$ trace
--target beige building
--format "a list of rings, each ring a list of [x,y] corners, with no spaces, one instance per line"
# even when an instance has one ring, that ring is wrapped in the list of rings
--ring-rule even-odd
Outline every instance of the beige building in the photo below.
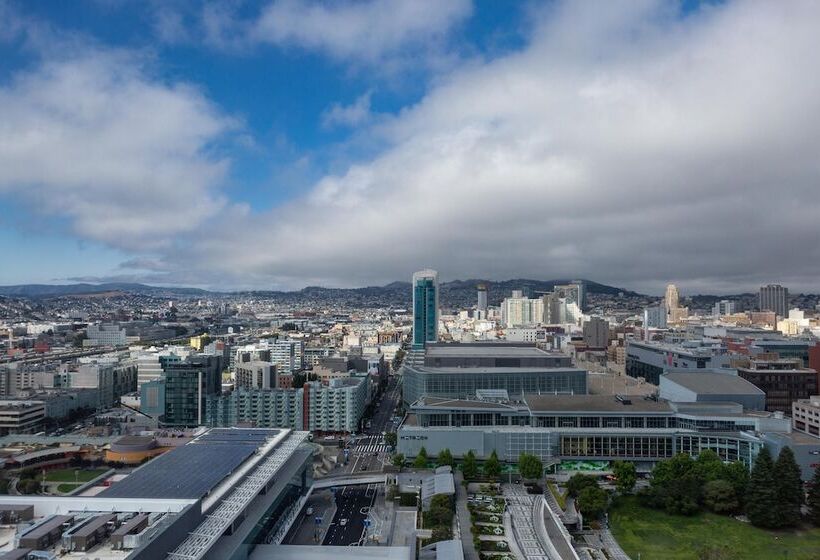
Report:
[[[793,429],[816,437],[820,437],[820,395],[816,395],[806,399],[798,400],[792,403],[792,417]]]

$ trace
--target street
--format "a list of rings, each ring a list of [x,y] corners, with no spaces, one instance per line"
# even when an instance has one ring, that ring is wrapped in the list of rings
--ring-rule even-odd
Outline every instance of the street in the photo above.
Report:
[[[383,433],[395,431],[397,424],[393,420],[393,415],[399,399],[400,386],[395,376],[391,376],[380,402],[370,421],[370,428],[366,428],[362,434],[350,441],[348,463],[334,475],[356,474],[370,472],[379,472],[389,460],[388,447],[384,440]]]
[[[365,520],[376,498],[377,488],[372,485],[365,486],[350,486],[344,487],[336,493],[335,499],[337,509],[321,545],[330,546],[347,546],[357,544],[362,545],[365,528]]]

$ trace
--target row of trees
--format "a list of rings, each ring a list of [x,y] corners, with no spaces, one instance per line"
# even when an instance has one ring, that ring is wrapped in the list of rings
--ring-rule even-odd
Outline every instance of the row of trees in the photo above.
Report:
[[[444,540],[448,540],[452,538],[452,524],[454,515],[452,498],[447,495],[440,494],[432,497],[430,503],[428,511],[424,513],[424,524],[426,528],[432,529],[432,538],[426,544]]]
[[[499,479],[502,473],[502,464],[495,450],[491,454],[481,467],[473,450],[469,450],[463,459],[461,467],[465,480],[475,480],[479,478],[479,473],[484,478],[495,480]],[[423,446],[413,461],[412,466],[418,469],[426,468],[432,462],[439,466],[447,465],[455,468],[455,459],[449,449],[442,449],[437,457],[430,457]],[[543,472],[543,463],[537,456],[524,453],[519,458],[519,471],[524,479],[539,479]],[[393,456],[391,461],[394,466],[401,468],[405,464],[406,458],[400,453]]]
[[[742,511],[749,478],[746,466],[739,462],[725,464],[713,450],[703,450],[695,460],[687,454],[680,453],[668,460],[658,463],[653,470],[650,488],[642,492],[640,496],[646,505],[658,509],[662,509],[671,514],[693,515],[704,507],[716,513],[728,514]]]
[[[696,460],[683,453],[658,464],[653,471],[651,487],[640,495],[647,505],[665,510],[670,513],[689,515],[695,513],[702,507],[719,514],[745,513],[753,525],[769,529],[783,529],[795,527],[801,523],[801,508],[805,502],[808,508],[808,520],[816,526],[820,526],[820,464],[816,467],[808,492],[804,493],[800,470],[790,447],[784,447],[775,461],[768,449],[764,447],[757,456],[750,475],[744,465],[739,462],[724,464],[713,451],[703,451]]]
[[[804,499],[804,492],[799,467],[796,462],[791,448],[784,447],[775,462],[767,448],[763,448],[756,458],[745,495],[745,511],[752,524],[761,527],[773,529],[791,528],[797,526],[801,520],[801,509]]]

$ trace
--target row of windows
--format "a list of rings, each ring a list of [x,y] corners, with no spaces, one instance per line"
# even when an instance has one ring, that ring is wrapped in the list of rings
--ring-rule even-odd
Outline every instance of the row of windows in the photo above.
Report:
[[[656,429],[673,428],[680,424],[675,417],[655,416],[638,417],[600,416],[533,416],[515,415],[496,413],[418,413],[418,419],[421,426],[453,426],[457,427],[474,426],[530,426],[546,428],[619,428]],[[728,427],[722,424],[710,428],[731,431],[732,422],[728,422]],[[710,429],[709,425],[703,425],[702,429]]]
[[[561,455],[569,457],[613,457],[658,459],[671,457],[673,453],[673,442],[671,437],[650,436],[563,436],[561,440]]]

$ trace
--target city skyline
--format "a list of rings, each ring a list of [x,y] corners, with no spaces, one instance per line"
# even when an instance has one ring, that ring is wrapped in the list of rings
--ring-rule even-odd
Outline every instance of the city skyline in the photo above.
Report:
[[[13,256],[0,273],[0,284],[115,280],[228,289],[292,289],[308,285],[363,286],[405,278],[421,265],[437,269],[443,278],[580,277],[654,294],[672,280],[686,293],[750,292],[774,280],[796,291],[820,291],[815,156],[820,138],[820,83],[810,55],[820,48],[820,7],[811,2],[609,2],[604,9],[577,2],[518,4],[509,10],[490,2],[457,1],[430,11],[418,3],[377,0],[353,3],[265,2],[246,6],[80,3],[70,8],[54,3],[3,2],[0,35],[0,251]]]

